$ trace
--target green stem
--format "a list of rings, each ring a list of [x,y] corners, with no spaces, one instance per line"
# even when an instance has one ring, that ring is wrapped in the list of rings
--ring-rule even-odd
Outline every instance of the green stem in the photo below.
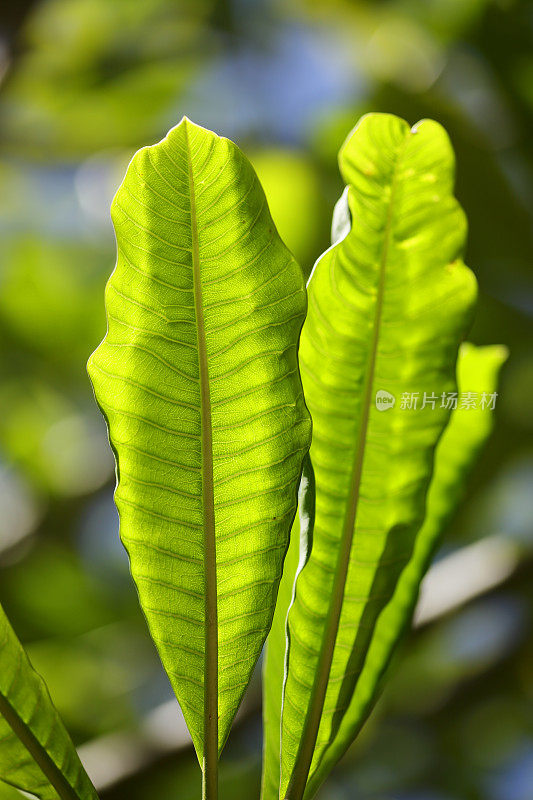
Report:
[[[193,279],[200,381],[201,413],[202,490],[203,510],[205,576],[205,665],[204,688],[204,739],[203,778],[203,800],[217,800],[218,794],[218,629],[215,527],[212,430],[208,365],[202,291],[194,180],[189,148],[187,120],[184,124],[188,162],[191,217]]]

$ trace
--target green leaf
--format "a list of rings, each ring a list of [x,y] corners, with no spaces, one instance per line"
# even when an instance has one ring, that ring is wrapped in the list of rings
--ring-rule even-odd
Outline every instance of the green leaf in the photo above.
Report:
[[[306,307],[305,288],[299,267],[276,233],[261,187],[249,162],[234,144],[184,119],[161,143],[137,152],[113,203],[112,213],[118,242],[118,262],[107,288],[108,334],[88,364],[97,399],[107,419],[111,442],[116,454],[118,481],[116,500],[121,520],[121,531],[148,624],[187,721],[205,775],[209,772],[223,745],[271,623],[280,575],[295,512],[302,460],[310,444],[310,420],[303,398],[297,363],[297,343]]]
[[[335,739],[355,691],[377,619],[391,598],[401,572],[411,557],[416,535],[424,520],[426,495],[432,471],[434,449],[451,413],[439,403],[442,394],[455,390],[455,368],[458,346],[469,324],[476,293],[476,280],[461,260],[466,231],[465,216],[453,195],[454,154],[445,130],[429,119],[410,129],[405,121],[391,115],[373,114],[363,118],[340,151],[341,172],[349,187],[336,211],[349,210],[342,221],[336,214],[337,242],[316,264],[309,286],[309,313],[301,336],[300,359],[306,399],[314,421],[311,457],[317,479],[316,515],[312,553],[296,582],[295,598],[288,616],[289,654],[283,698],[281,797],[303,798],[309,773],[314,775],[330,743]],[[379,390],[396,396],[396,405],[382,412],[374,401]],[[402,408],[403,393],[421,393],[417,410]],[[424,392],[437,398],[435,408],[421,403]]]
[[[493,415],[490,404],[481,406],[483,394],[490,395],[496,391],[499,370],[507,357],[506,348],[497,345],[478,348],[465,342],[460,348],[457,369],[458,392],[476,394],[477,408],[465,408],[460,405],[454,410],[435,451],[435,467],[427,497],[426,516],[422,527],[417,536],[411,559],[401,575],[392,598],[377,621],[365,662],[349,705],[336,736],[325,750],[319,766],[309,782],[308,797],[312,796],[357,735],[376,701],[386,669],[399,642],[410,624],[418,596],[420,583],[431,562],[442,533],[465,491],[468,475],[481,449],[492,429]]]
[[[43,800],[95,800],[97,794],[81,764],[73,744],[51,700],[47,689],[42,679],[32,667],[3,610],[0,605],[0,781],[32,794]]]

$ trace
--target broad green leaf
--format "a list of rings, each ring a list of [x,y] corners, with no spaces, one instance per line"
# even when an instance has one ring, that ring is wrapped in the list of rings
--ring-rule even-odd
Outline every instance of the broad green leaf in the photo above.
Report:
[[[411,557],[417,532],[422,524],[435,447],[451,413],[440,401],[441,395],[454,390],[457,349],[470,321],[476,290],[475,278],[461,260],[466,231],[465,216],[453,195],[454,159],[449,139],[441,126],[427,119],[411,129],[401,118],[376,113],[363,118],[340,151],[340,168],[348,188],[340,207],[347,204],[350,212],[335,237],[344,236],[317,262],[308,287],[309,313],[301,335],[300,360],[306,400],[314,421],[311,457],[316,477],[316,515],[311,556],[297,578],[294,601],[288,615],[289,649],[282,712],[281,797],[302,798],[309,773],[315,773],[329,744],[335,739],[354,693],[377,619],[393,594],[401,572]],[[383,411],[375,405],[380,390],[396,397],[395,405]],[[403,393],[419,393],[418,408],[404,408]],[[424,393],[437,401],[422,404]]]
[[[0,781],[36,796],[42,800],[95,800],[97,794],[81,764],[73,744],[50,698],[46,685],[31,665],[3,610],[0,605]]]
[[[304,403],[297,363],[297,343],[306,307],[305,288],[299,267],[276,233],[261,187],[249,162],[234,144],[184,119],[162,142],[136,153],[111,209],[119,248],[117,265],[107,287],[108,334],[88,364],[97,399],[107,419],[111,443],[117,456],[117,504],[120,514],[122,539],[129,553],[132,572],[149,627],[186,718],[200,761],[213,762],[223,745],[271,623],[280,575],[295,512],[302,461],[310,440],[310,419]]]
[[[461,394],[471,393],[476,403],[476,408],[457,407],[452,413],[451,418],[436,448],[434,472],[428,493],[425,520],[417,536],[411,559],[401,575],[392,598],[377,621],[365,662],[349,705],[336,735],[325,751],[319,766],[309,782],[307,794],[311,797],[359,732],[377,698],[383,677],[397,645],[410,623],[417,599],[421,581],[433,557],[441,535],[464,492],[468,474],[492,428],[493,422],[490,395],[496,391],[499,370],[507,356],[506,348],[497,345],[478,348],[466,343],[461,346],[457,368],[458,389]]]

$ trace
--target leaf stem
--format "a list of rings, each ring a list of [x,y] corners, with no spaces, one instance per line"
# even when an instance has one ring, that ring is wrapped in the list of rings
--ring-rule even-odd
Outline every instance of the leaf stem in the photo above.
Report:
[[[198,351],[201,406],[202,499],[203,503],[205,578],[205,664],[204,687],[204,734],[203,779],[202,786],[203,800],[217,800],[218,794],[218,638],[217,593],[213,462],[211,408],[205,327],[204,322],[194,179],[190,155],[187,120],[183,120],[187,151],[191,216],[193,279]]]

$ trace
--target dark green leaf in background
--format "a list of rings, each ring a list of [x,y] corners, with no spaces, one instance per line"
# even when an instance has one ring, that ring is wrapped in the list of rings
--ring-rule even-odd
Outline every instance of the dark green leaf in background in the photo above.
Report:
[[[96,792],[83,768],[70,737],[53,705],[43,680],[33,669],[2,608],[0,608],[0,774],[3,782],[30,793],[43,800],[96,800]]]

